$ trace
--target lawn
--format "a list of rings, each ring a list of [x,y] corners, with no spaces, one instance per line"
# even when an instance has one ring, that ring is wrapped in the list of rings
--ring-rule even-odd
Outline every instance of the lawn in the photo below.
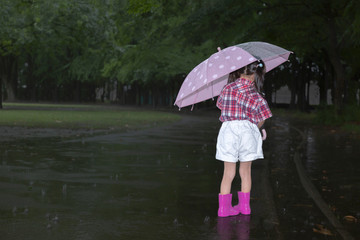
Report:
[[[110,106],[98,105],[46,104],[9,103],[4,103],[4,109],[0,110],[0,126],[7,126],[28,127],[39,128],[55,128],[78,129],[105,129],[120,130],[126,128],[141,128],[175,121],[180,119],[180,116],[172,113],[138,109],[133,109]]]

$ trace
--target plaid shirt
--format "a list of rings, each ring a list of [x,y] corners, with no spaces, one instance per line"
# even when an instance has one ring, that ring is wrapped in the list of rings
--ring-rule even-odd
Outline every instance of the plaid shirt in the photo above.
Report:
[[[217,100],[217,106],[221,111],[220,121],[247,120],[257,125],[260,122],[272,116],[272,114],[265,99],[257,92],[253,83],[246,79],[242,78],[225,86]]]

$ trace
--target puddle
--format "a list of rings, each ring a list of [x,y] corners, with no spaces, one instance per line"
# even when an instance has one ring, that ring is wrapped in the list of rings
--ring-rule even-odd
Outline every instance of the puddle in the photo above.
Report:
[[[312,228],[319,224],[332,229],[307,196],[299,183],[291,157],[299,139],[286,121],[279,124],[272,123],[269,130],[269,137],[264,146],[266,161],[255,161],[253,167],[252,216],[239,216],[221,219],[217,217],[218,200],[217,196],[222,173],[222,163],[214,159],[216,139],[220,124],[217,117],[188,117],[189,121],[141,131],[90,137],[64,141],[57,138],[44,138],[2,143],[0,147],[0,233],[3,239],[116,239],[276,239],[279,233],[285,239],[331,239],[313,232]],[[351,181],[340,177],[338,170],[314,159],[327,157],[319,153],[333,155],[328,151],[323,151],[324,147],[316,145],[319,141],[317,133],[308,132],[309,145],[303,152],[309,160],[306,166],[313,178],[317,178],[320,171],[326,170],[329,188],[334,189],[329,196],[338,191],[344,191],[344,203],[335,203],[340,208],[356,195],[348,193],[354,189]],[[265,163],[269,164],[270,184],[272,185],[278,219],[272,217],[264,196],[263,185],[259,182],[268,182],[263,172]],[[358,146],[353,145],[345,149],[351,155]],[[343,212],[353,213],[350,206]],[[233,185],[239,184],[237,179]],[[234,195],[234,203],[238,202]]]
[[[31,238],[42,239],[200,239],[217,238],[217,194],[219,182],[219,162],[214,160],[216,138],[219,125],[216,118],[198,119],[194,118],[188,126],[182,127],[173,126],[137,132],[85,138],[69,141],[50,138],[3,143],[0,147],[0,186],[1,190],[0,209],[1,216],[0,231],[3,239],[27,239]]]

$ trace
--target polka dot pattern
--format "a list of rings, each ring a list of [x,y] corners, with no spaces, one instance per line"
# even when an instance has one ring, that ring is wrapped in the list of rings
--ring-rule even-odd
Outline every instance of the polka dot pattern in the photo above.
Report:
[[[230,73],[255,61],[257,61],[256,56],[260,58],[264,61],[267,72],[285,62],[288,58],[291,52],[278,46],[263,42],[247,42],[223,49],[218,48],[218,51],[194,68],[186,77],[183,84],[180,89],[177,98],[175,102],[180,108],[200,102],[219,95],[222,89],[227,82],[229,73]]]
[[[252,62],[257,61],[254,57],[245,51],[241,48],[234,46],[222,50],[213,54],[206,60],[201,63],[192,70],[185,79],[184,83],[180,89],[176,102],[191,96],[195,102],[195,97],[199,99],[205,99],[213,97],[213,91],[205,90],[211,86],[221,86],[215,91],[220,91],[223,85],[226,84],[227,79],[227,75],[232,72],[247,65]],[[210,96],[198,96],[201,94],[207,94]],[[220,84],[219,83],[220,80],[225,82]]]

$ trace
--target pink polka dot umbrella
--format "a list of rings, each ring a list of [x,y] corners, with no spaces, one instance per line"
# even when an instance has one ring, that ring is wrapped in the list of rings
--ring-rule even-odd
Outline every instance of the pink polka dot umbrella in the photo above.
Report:
[[[229,73],[241,68],[253,62],[260,60],[264,61],[267,72],[287,61],[291,52],[275,45],[263,42],[247,42],[220,50],[198,65],[187,75],[179,91],[175,104],[180,108],[195,104],[217,96],[219,95],[223,87],[227,84]]]

